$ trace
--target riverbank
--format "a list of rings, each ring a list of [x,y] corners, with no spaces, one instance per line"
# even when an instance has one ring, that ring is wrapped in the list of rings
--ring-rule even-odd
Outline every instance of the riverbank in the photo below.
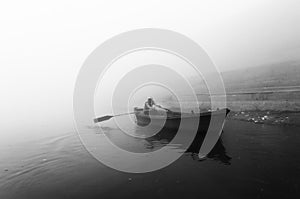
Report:
[[[232,111],[228,116],[229,119],[245,121],[261,124],[284,125],[295,126],[300,126],[300,113],[298,110],[297,112],[293,111],[259,111],[255,110],[257,111]]]

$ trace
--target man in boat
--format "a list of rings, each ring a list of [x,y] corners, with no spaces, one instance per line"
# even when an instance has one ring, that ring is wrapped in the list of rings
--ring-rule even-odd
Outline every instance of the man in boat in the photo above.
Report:
[[[162,108],[161,106],[156,104],[153,99],[152,97],[148,97],[147,101],[145,102],[144,109],[144,114],[149,115],[150,110],[151,112],[155,112],[155,114],[160,114],[160,113],[162,114],[166,112],[166,109]]]

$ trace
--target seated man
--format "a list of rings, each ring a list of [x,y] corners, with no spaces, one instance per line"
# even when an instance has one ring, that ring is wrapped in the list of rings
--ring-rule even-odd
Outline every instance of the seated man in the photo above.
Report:
[[[153,98],[149,97],[148,98],[146,102],[145,101],[144,110],[144,114],[149,115],[150,110],[151,111],[155,111],[157,113],[155,114],[162,112],[164,112],[165,114],[166,110],[159,105],[158,105],[154,102]]]

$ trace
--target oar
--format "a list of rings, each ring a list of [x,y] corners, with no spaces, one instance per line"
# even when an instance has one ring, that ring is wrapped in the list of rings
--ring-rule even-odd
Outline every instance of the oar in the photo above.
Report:
[[[96,123],[108,120],[112,118],[113,117],[115,117],[125,115],[134,114],[134,112],[129,112],[131,113],[125,113],[114,115],[108,115],[100,117],[94,119],[94,123]]]
[[[156,106],[158,107],[165,110],[169,112],[173,112],[171,110],[163,107],[159,105]]]
[[[163,109],[164,109],[169,112],[174,112],[169,109],[161,107]]]

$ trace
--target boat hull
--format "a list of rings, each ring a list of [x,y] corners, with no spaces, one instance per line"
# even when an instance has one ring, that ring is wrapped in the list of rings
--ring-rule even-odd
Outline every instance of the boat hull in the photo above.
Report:
[[[196,123],[196,127],[198,122],[198,127],[197,131],[200,132],[206,131],[208,129],[211,119],[212,114],[217,115],[225,115],[225,116],[230,112],[229,109],[223,109],[211,112],[206,112],[199,114],[181,114],[177,112],[168,112],[166,116],[159,116],[151,115],[151,117],[143,112],[142,109],[136,108],[135,109],[135,113],[136,121],[137,125],[142,126],[148,126],[151,122],[151,125],[158,126],[162,126],[162,120],[164,120],[163,127],[162,127],[165,131],[166,129],[173,130],[177,130],[175,131],[176,133],[179,128],[179,127],[184,130],[187,131],[195,130],[195,125]],[[184,125],[180,127],[180,124]]]

